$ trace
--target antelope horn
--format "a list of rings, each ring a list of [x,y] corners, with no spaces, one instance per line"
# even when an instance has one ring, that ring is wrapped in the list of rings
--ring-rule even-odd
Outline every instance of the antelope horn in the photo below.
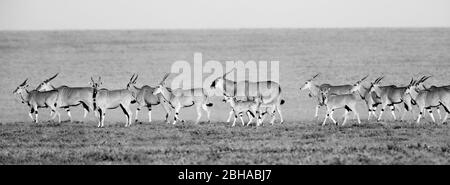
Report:
[[[46,83],[48,83],[49,82],[58,76],[59,73],[56,73],[55,75],[46,80],[43,81]]]
[[[233,68],[233,69],[223,75],[222,78],[225,78],[227,75],[235,70],[235,68]]]
[[[416,80],[416,84],[417,84],[421,83],[426,76],[422,76],[417,82]]]
[[[369,75],[366,75],[366,76],[358,81],[359,82],[361,82],[365,80]]]
[[[410,83],[409,82],[409,86],[410,86],[414,84],[415,82],[412,76]]]
[[[421,79],[421,83],[425,82],[425,81],[431,77],[432,76],[427,76],[429,77],[425,77],[422,81]]]
[[[379,81],[380,77],[378,77],[378,78],[374,80],[373,84],[375,84]]]
[[[94,83],[95,83],[93,79],[93,77],[91,77],[91,82]]]
[[[421,82],[419,82],[415,80],[411,83],[411,86],[416,86]]]
[[[138,77],[138,76],[137,74],[133,81],[133,83],[135,83]]]
[[[28,79],[28,78],[23,82],[18,86],[22,86],[26,85],[26,83]]]
[[[167,79],[170,74],[171,73],[166,73],[159,84],[163,84],[166,79]]]
[[[414,82],[414,86],[415,84],[416,86],[423,82],[426,77],[427,76],[422,76],[420,79]]]
[[[312,80],[316,78],[318,76],[319,76],[320,73],[317,73],[317,74],[313,76],[310,80]]]
[[[378,78],[375,80],[375,83],[378,83],[385,77],[383,76]]]
[[[135,76],[134,72],[133,74],[129,81],[132,82],[134,77],[135,77]]]

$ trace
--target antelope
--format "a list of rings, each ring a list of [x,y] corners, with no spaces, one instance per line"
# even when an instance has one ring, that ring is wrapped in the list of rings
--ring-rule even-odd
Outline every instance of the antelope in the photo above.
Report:
[[[138,75],[133,74],[128,84],[127,85],[127,89],[132,93],[133,97],[138,105],[137,106],[135,117],[135,122],[138,122],[138,114],[140,110],[144,107],[147,107],[148,111],[148,119],[150,123],[152,121],[151,116],[152,106],[156,105],[161,104],[164,109],[166,113],[165,119],[166,123],[168,123],[168,119],[170,111],[170,110],[169,106],[165,103],[160,103],[163,102],[163,98],[161,94],[157,95],[152,94],[156,88],[146,85],[145,85],[140,88],[136,87],[136,81],[138,77]]]
[[[69,116],[70,122],[73,120],[70,111],[70,107],[82,105],[84,112],[84,118],[86,118],[88,112],[93,109],[92,99],[93,87],[69,87],[65,85],[58,87],[53,86],[50,81],[57,77],[58,73],[48,79],[47,79],[40,83],[36,90],[41,91],[48,91],[55,90],[59,92],[58,99],[58,104],[59,108],[64,108]]]
[[[269,122],[273,125],[276,119],[275,112],[278,112],[280,119],[280,124],[284,122],[281,110],[281,105],[285,102],[282,98],[281,93],[281,86],[277,82],[271,81],[261,81],[257,82],[243,81],[237,82],[230,80],[226,79],[226,75],[234,71],[235,69],[232,70],[217,78],[211,83],[210,88],[213,89],[219,90],[219,92],[225,95],[234,97],[239,96],[245,96],[246,100],[256,97],[262,97],[262,102],[261,107],[264,107],[270,109],[270,114],[273,119]]]
[[[106,109],[115,109],[121,107],[122,111],[123,111],[127,118],[127,122],[125,125],[125,127],[131,126],[131,119],[132,113],[130,107],[130,105],[134,98],[133,98],[132,94],[129,90],[125,89],[112,90],[104,89],[99,89],[100,85],[102,84],[100,76],[96,83],[91,76],[91,82],[93,90],[93,103],[94,111],[98,111],[99,118],[99,122],[98,127],[104,127],[104,121],[106,114]]]
[[[13,92],[13,94],[19,94],[22,101],[22,103],[26,103],[29,107],[30,109],[29,115],[33,122],[38,123],[38,108],[50,108],[51,110],[54,114],[52,118],[50,119],[54,119],[57,115],[59,119],[58,122],[61,123],[60,115],[58,111],[57,110],[57,106],[58,92],[55,90],[40,92],[36,90],[28,91],[27,88],[29,86],[27,83],[27,79],[17,87]],[[35,118],[33,117],[33,113],[35,114]]]
[[[424,110],[427,109],[430,116],[435,124],[436,122],[434,117],[430,108],[435,107],[443,106],[446,114],[443,120],[442,118],[442,123],[445,123],[450,112],[450,88],[444,87],[446,86],[440,87],[435,87],[423,90],[419,90],[419,84],[424,81],[429,77],[420,80],[416,82],[410,83],[410,84],[405,92],[405,94],[411,98],[414,104],[416,104],[419,108],[419,114],[416,122],[419,124]]]
[[[379,97],[381,101],[381,110],[379,115],[377,121],[380,121],[381,119],[386,106],[390,106],[392,117],[393,115],[394,120],[398,120],[397,119],[394,111],[395,109],[394,105],[403,103],[405,108],[405,110],[402,115],[401,117],[401,121],[403,121],[403,119],[406,113],[412,111],[411,100],[409,96],[405,96],[405,92],[408,86],[404,87],[398,87],[394,85],[384,86],[379,86],[380,82],[384,77],[384,76],[376,79],[371,85],[369,89],[369,92],[375,92],[377,97]],[[413,78],[410,83],[410,85],[413,81]]]
[[[442,86],[433,86],[435,85],[428,87],[430,88],[428,88],[423,85],[422,86],[425,91],[425,89],[428,90],[434,90],[435,88],[438,89],[444,88],[446,89],[450,89],[450,85]],[[435,107],[438,114],[440,121],[442,118],[440,108],[439,106],[437,107]]]
[[[178,115],[181,108],[189,107],[195,105],[197,113],[197,118],[195,123],[198,124],[200,119],[202,115],[201,110],[202,108],[207,114],[209,124],[210,122],[210,112],[207,107],[212,107],[213,105],[212,103],[208,103],[208,96],[203,88],[181,89],[171,89],[165,86],[165,81],[169,75],[168,72],[163,78],[161,82],[157,85],[155,91],[152,93],[155,95],[161,94],[164,100],[163,101],[169,104],[174,111],[174,118],[173,125],[175,125],[178,120],[184,121],[179,118]]]
[[[376,118],[377,117],[376,112],[377,106],[381,104],[381,100],[377,96],[375,92],[370,92],[370,89],[366,87],[362,86],[361,87],[361,97],[365,102],[366,105],[368,109],[368,120],[369,122],[372,115]]]
[[[337,94],[335,95],[343,94],[347,94],[351,93],[352,88],[357,85],[358,87],[368,76],[368,75],[358,81],[354,84],[353,85],[349,84],[345,85],[334,85],[326,84],[316,85],[313,80],[319,76],[319,72],[318,74],[314,75],[311,79],[307,80],[304,85],[300,88],[301,92],[303,90],[309,90],[309,97],[314,98],[316,99],[317,103],[315,110],[315,114],[314,119],[318,119],[318,112],[320,107],[325,106],[323,103],[320,91],[327,89],[329,94]]]
[[[234,119],[232,127],[234,127],[238,116],[238,114],[240,118],[242,123],[242,126],[245,126],[245,124],[242,117],[243,113],[247,113],[248,118],[249,116],[249,122],[248,120],[247,126],[249,126],[254,118],[257,117],[257,126],[259,126],[261,122],[260,109],[260,105],[261,107],[262,100],[260,97],[256,98],[253,100],[248,100],[244,101],[240,100],[237,100],[236,97],[231,97],[224,95],[224,97],[223,101],[229,103],[232,109],[232,113],[229,117],[227,121],[228,123],[230,120],[233,113],[234,115]]]
[[[360,80],[359,82],[352,86],[351,90],[350,88],[350,93],[346,94],[338,94],[330,93],[330,88],[325,88],[319,92],[321,93],[322,104],[326,105],[327,110],[327,114],[322,124],[323,127],[325,125],[328,118],[329,117],[334,123],[334,124],[338,125],[338,122],[333,118],[333,114],[336,109],[338,109],[345,108],[344,119],[342,126],[344,126],[347,120],[348,113],[352,111],[356,115],[358,123],[359,124],[361,124],[360,118],[359,114],[356,109],[356,104],[360,97],[362,100],[363,96],[361,94],[361,86],[360,82],[363,80]]]

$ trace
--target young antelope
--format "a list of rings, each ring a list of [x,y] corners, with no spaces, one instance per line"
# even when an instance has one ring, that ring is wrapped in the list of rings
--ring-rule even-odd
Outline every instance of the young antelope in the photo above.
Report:
[[[245,124],[242,117],[244,113],[247,113],[248,118],[249,116],[249,120],[247,124],[248,127],[256,116],[257,116],[257,126],[261,125],[262,120],[261,119],[260,108],[262,103],[262,99],[260,98],[256,98],[253,100],[241,101],[243,100],[237,100],[236,97],[224,96],[224,97],[223,101],[229,103],[232,109],[232,110],[229,115],[227,122],[230,122],[231,118],[231,117],[234,113],[234,119],[232,127],[233,126],[234,127],[238,116],[238,114],[240,118],[243,126],[245,126]]]

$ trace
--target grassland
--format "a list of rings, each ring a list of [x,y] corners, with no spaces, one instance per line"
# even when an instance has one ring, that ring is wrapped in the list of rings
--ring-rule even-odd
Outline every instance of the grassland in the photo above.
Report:
[[[1,125],[0,140],[0,164],[236,164],[240,165],[249,164],[450,164],[450,130],[448,125],[438,125],[427,123],[419,125],[402,122],[390,122],[380,123],[364,122],[360,126],[355,123],[344,126],[335,126],[330,124],[323,127],[316,123],[292,122],[273,126],[269,124],[261,127],[244,127],[240,126],[232,127],[227,123],[218,122],[210,124],[204,122],[197,125],[189,122],[177,125],[166,124],[162,122],[135,124],[126,129],[122,123],[107,123],[106,128],[96,128],[95,123],[73,122],[75,123],[63,122],[62,124],[48,123],[33,124],[20,122]]]

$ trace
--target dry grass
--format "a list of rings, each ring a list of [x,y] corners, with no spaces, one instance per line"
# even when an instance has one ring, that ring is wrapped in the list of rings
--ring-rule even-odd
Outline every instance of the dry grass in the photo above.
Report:
[[[79,122],[71,123],[65,122],[60,125],[52,123],[42,123],[37,125],[30,123],[11,123],[1,125],[0,144],[0,164],[7,164],[240,164],[397,164],[450,164],[450,130],[448,125],[438,125],[430,124],[416,125],[407,123],[391,122],[382,124],[365,122],[361,125],[354,124],[341,127],[330,125],[322,127],[317,123],[308,123],[292,122],[280,125],[267,125],[258,128],[237,126],[233,128],[229,124],[219,122],[210,124],[204,123],[197,125],[190,123],[180,124],[175,126],[160,122],[136,124],[129,128],[125,128],[122,123],[107,124],[105,128],[96,128],[94,123],[87,123]]]

